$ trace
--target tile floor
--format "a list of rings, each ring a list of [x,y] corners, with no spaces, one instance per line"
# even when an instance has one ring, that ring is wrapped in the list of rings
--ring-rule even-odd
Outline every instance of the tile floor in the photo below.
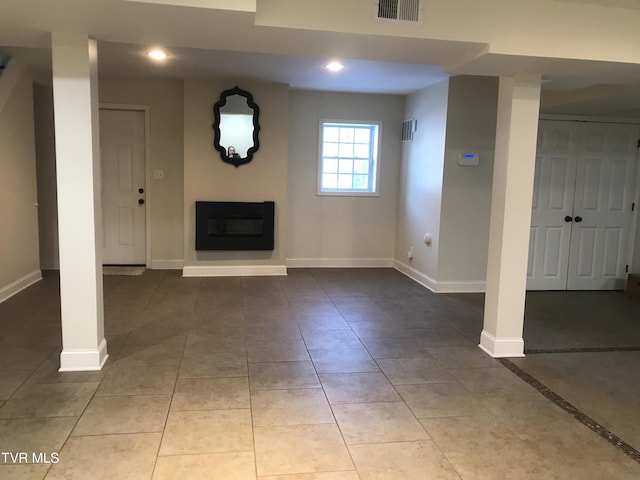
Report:
[[[260,480],[567,479],[640,479],[640,464],[585,427],[477,347],[482,321],[482,295],[434,295],[393,270],[296,270],[281,278],[181,278],[178,272],[150,271],[138,277],[105,276],[105,327],[110,358],[103,371],[92,373],[57,373],[60,344],[58,278],[49,272],[42,281],[0,305],[0,450],[6,453],[31,452],[60,455],[56,464],[13,464],[0,458],[0,479],[177,479]],[[634,446],[640,449],[640,388],[637,380],[640,352],[543,353],[516,360],[519,365]],[[533,293],[528,294],[525,336],[528,348],[546,349],[640,345],[640,304],[619,293]]]

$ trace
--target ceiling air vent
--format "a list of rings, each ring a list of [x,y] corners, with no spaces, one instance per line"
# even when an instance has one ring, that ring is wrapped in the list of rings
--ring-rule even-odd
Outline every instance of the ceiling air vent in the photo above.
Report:
[[[422,23],[423,0],[374,0],[374,19],[378,22],[408,23],[417,24]]]

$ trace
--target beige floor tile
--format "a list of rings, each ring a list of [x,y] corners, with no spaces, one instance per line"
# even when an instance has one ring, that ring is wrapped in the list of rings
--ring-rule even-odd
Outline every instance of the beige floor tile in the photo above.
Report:
[[[59,354],[56,351],[55,354],[46,359],[33,373],[28,379],[26,383],[73,383],[100,382],[104,377],[106,372],[106,368],[100,371],[86,372],[59,372],[60,364]],[[109,352],[111,352],[111,342],[109,342],[108,347]],[[112,364],[108,359],[107,368]]]
[[[0,418],[37,417],[61,417],[80,416],[98,387],[99,383],[95,382],[84,383],[36,384],[25,384],[17,390],[12,396],[0,409]]]
[[[319,381],[312,363],[307,362],[256,363],[250,365],[250,386],[252,391],[263,390],[288,389],[309,388],[320,387]]]
[[[344,404],[332,406],[335,416],[346,441],[348,445],[359,444],[428,440],[429,437],[409,408],[402,402],[388,403]]]
[[[193,455],[182,455],[159,457],[154,471],[153,480],[256,480],[254,452],[241,452],[239,453],[220,453]]]
[[[223,353],[236,353],[241,354],[245,353],[245,342],[244,338],[238,338],[234,337],[228,338],[221,338],[217,335],[207,334],[202,334],[190,333],[184,351],[185,356],[222,352]]]
[[[5,371],[0,371],[0,400],[8,399],[33,372],[33,370],[9,370]]]
[[[15,480],[42,480],[50,467],[50,465],[3,465],[0,459],[0,479]]]
[[[38,348],[26,348],[18,346],[3,346],[0,350],[0,370],[17,370],[36,369],[51,353],[56,347]]]
[[[193,354],[185,355],[180,366],[179,377],[184,378],[215,377],[228,377],[247,376],[247,361],[246,354],[235,352],[214,352],[205,354]]]
[[[337,313],[336,314],[322,315],[314,315],[306,317],[299,317],[297,320],[299,327],[303,334],[307,332],[319,331],[342,330],[350,330],[350,325]]]
[[[367,372],[376,372],[380,370],[376,363],[368,352],[362,347],[357,348],[350,348],[322,349],[308,350],[313,362],[318,373],[344,373]]]
[[[254,391],[251,395],[251,402],[254,426],[268,426],[289,425],[335,423],[335,419],[322,389],[300,389],[298,390],[278,390]]]
[[[449,370],[452,375],[469,391],[476,397],[495,396],[531,396],[537,394],[536,390],[513,373],[502,366],[488,368],[477,368],[455,369]]]
[[[0,446],[2,446],[2,451],[23,452],[58,452],[64,443],[77,421],[79,417],[51,417],[49,418],[7,419],[0,419]]]
[[[140,367],[110,368],[107,372],[104,379],[96,392],[96,396],[141,395],[161,395],[172,394],[176,380],[177,372],[177,366],[160,366],[158,367]]]
[[[326,349],[349,348],[358,348],[362,346],[357,336],[350,330],[334,330],[332,331],[308,331],[304,332],[303,336],[308,349]]]
[[[120,367],[143,366],[179,365],[182,358],[184,347],[183,345],[174,343],[164,343],[153,345],[138,345],[129,343],[123,347],[117,355],[113,359],[113,365]]]
[[[414,385],[400,385],[396,387],[402,397],[417,418],[464,416],[482,414],[486,414],[485,407],[472,396],[463,386],[456,382],[436,383]]]
[[[171,407],[172,411],[206,410],[223,409],[232,409],[251,408],[248,377],[229,377],[227,378],[179,378],[175,390]]]
[[[239,409],[235,410],[220,410],[177,412],[170,412],[165,429],[160,451],[160,455],[173,455],[251,451],[253,447],[251,413],[249,409]]]
[[[520,433],[521,430],[526,430],[535,425],[556,424],[567,421],[574,422],[575,420],[566,412],[549,400],[541,395],[537,391],[529,395],[507,396],[487,396],[479,398],[479,402],[497,418],[501,420],[511,428],[514,433]]]
[[[271,339],[249,340],[247,347],[248,362],[272,362],[295,361],[306,361],[310,360],[305,344],[301,338],[293,339]]]
[[[104,479],[135,480],[151,477],[161,436],[160,432],[140,434],[116,435],[71,437],[67,442],[60,453],[60,462],[52,466],[47,476],[47,480],[85,479],[100,480]]]
[[[136,433],[162,432],[164,427],[172,396],[164,396],[128,396],[94,397],[85,410],[72,434],[73,436]]]
[[[446,368],[479,368],[486,367],[486,368],[499,366],[499,363],[476,346],[449,346],[445,347],[424,347],[432,356],[436,358],[441,365]]]
[[[320,380],[331,404],[350,403],[361,403],[394,402],[401,401],[400,397],[393,386],[381,372],[372,372],[368,373],[320,374]]]
[[[416,339],[418,343],[424,347],[447,346],[476,346],[468,339],[453,328],[426,328],[424,329],[409,329],[407,330],[412,337]]]
[[[461,480],[453,467],[447,460],[432,441],[420,441],[418,442],[386,443],[370,445],[352,445],[349,449],[361,479],[368,480]]]
[[[287,475],[265,476],[259,476],[257,480],[361,480],[356,471],[342,471],[340,472],[331,472],[315,473],[299,474]]]
[[[332,424],[308,425],[261,427],[255,427],[255,433],[257,469],[258,476],[321,472],[331,472],[341,470],[350,470],[354,468],[343,440],[336,425]]]
[[[433,358],[400,358],[398,359],[379,359],[378,364],[393,385],[435,383],[439,383],[451,381],[455,381],[454,377],[446,370]]]
[[[363,338],[362,342],[366,348],[375,359],[386,359],[407,358],[426,357],[431,358],[430,354],[412,338]]]
[[[402,338],[411,336],[407,331],[398,324],[394,322],[350,322],[349,324],[353,330],[360,339],[369,338]]]

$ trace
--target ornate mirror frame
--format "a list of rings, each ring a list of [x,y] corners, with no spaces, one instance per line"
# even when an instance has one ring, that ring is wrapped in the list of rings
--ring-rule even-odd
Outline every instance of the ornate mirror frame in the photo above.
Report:
[[[252,161],[254,153],[259,149],[259,106],[254,102],[252,94],[236,86],[236,87],[226,90],[221,93],[219,101],[214,104],[213,108],[214,124],[213,122],[214,138],[214,148],[220,153],[221,159],[225,162],[235,166],[236,168]],[[253,146],[248,149],[246,157],[229,157],[225,148],[220,144],[221,136],[220,126],[221,114],[220,109],[225,106],[227,102],[227,98],[234,95],[239,95],[246,98],[248,107],[253,110],[253,130],[252,134],[253,142]]]

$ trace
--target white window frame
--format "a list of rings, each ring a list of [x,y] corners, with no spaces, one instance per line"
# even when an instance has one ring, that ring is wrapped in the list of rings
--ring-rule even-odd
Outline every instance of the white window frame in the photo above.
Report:
[[[320,119],[319,124],[318,164],[317,175],[317,195],[322,196],[379,196],[379,184],[381,157],[382,122],[376,121],[333,119]],[[360,125],[373,126],[377,127],[377,132],[376,147],[373,151],[373,159],[374,165],[369,171],[369,176],[373,175],[370,181],[371,190],[339,189],[322,189],[323,160],[323,132],[325,124],[352,125]]]

